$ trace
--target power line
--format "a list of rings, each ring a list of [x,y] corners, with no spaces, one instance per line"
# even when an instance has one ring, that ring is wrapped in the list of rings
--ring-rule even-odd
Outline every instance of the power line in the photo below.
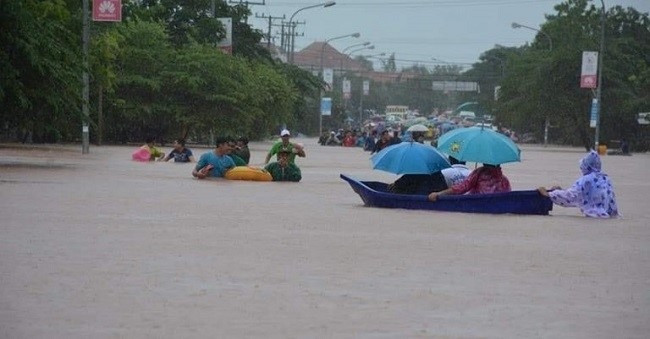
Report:
[[[487,1],[471,0],[467,1],[457,0],[437,0],[428,1],[423,0],[421,1],[402,1],[398,2],[394,1],[380,2],[369,2],[341,3],[337,4],[337,7],[371,7],[374,9],[380,9],[383,7],[425,7],[429,6],[444,7],[465,7],[488,6],[522,5],[533,3],[548,2],[555,2],[558,0],[497,0]],[[266,5],[270,6],[292,6],[309,5],[309,2],[275,2]]]

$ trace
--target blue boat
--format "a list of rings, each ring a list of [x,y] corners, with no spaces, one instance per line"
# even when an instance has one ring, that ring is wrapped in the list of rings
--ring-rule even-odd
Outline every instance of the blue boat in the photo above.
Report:
[[[370,181],[359,181],[341,173],[341,178],[349,183],[352,188],[361,198],[366,206],[378,207],[444,211],[473,213],[505,214],[548,215],[554,205],[550,199],[539,194],[538,190],[520,191],[514,191],[506,193],[463,195],[452,195],[440,196],[436,202],[429,201],[426,195],[412,195],[396,194],[388,192],[386,183]]]

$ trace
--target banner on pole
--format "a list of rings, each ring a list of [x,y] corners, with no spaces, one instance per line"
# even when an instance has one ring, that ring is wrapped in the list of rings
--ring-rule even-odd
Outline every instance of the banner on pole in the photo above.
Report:
[[[327,97],[323,97],[321,100],[321,115],[324,116],[331,116],[332,100],[331,98]]]
[[[342,85],[344,98],[345,99],[347,100],[351,98],[351,84],[350,80],[345,79],[344,81],[343,79],[343,87]]]
[[[368,80],[364,80],[363,83],[363,94],[364,96],[368,96],[369,95],[370,85],[370,81]]]
[[[455,81],[432,81],[432,89],[435,91],[454,92],[458,91],[459,92],[480,92],[479,87],[477,82]]]
[[[592,102],[590,116],[590,126],[591,128],[595,128],[597,126],[597,122],[599,113],[599,104],[597,99],[593,99]]]
[[[232,18],[218,18],[225,30],[225,35],[224,39],[217,43],[218,48],[222,51],[227,54],[232,54],[233,50],[232,45]]]
[[[499,99],[500,94],[501,86],[495,86],[494,89],[494,100],[496,101],[500,100]]]
[[[598,52],[590,51],[584,51],[582,57],[582,61],[581,78],[580,87],[585,88],[594,89],[598,87],[597,81],[598,67]]]
[[[327,85],[327,89],[328,91],[332,89],[333,87],[333,75],[334,73],[332,68],[326,68],[324,69],[323,70],[323,80]]]
[[[93,0],[92,20],[97,21],[122,22],[122,5],[121,0]]]

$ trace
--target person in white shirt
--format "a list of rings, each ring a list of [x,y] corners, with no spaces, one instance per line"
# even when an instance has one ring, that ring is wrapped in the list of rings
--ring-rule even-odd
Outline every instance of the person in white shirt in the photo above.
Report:
[[[465,180],[470,174],[471,170],[466,166],[464,161],[460,161],[452,156],[449,156],[449,161],[452,167],[444,169],[441,172],[445,179],[446,183],[449,188]]]

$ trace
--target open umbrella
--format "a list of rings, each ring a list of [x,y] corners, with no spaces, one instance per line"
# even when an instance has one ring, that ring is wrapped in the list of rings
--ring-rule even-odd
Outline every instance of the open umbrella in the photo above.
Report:
[[[429,130],[427,126],[420,124],[417,124],[413,125],[406,130],[409,132],[428,132]]]
[[[481,127],[458,128],[442,135],[438,141],[438,149],[461,161],[468,161],[494,165],[520,161],[520,150],[514,142],[509,138],[490,129],[486,129]]]
[[[396,174],[431,174],[446,168],[451,167],[445,156],[431,146],[422,144],[415,142],[403,142],[398,144],[387,147],[372,157],[373,169],[377,169]]]

